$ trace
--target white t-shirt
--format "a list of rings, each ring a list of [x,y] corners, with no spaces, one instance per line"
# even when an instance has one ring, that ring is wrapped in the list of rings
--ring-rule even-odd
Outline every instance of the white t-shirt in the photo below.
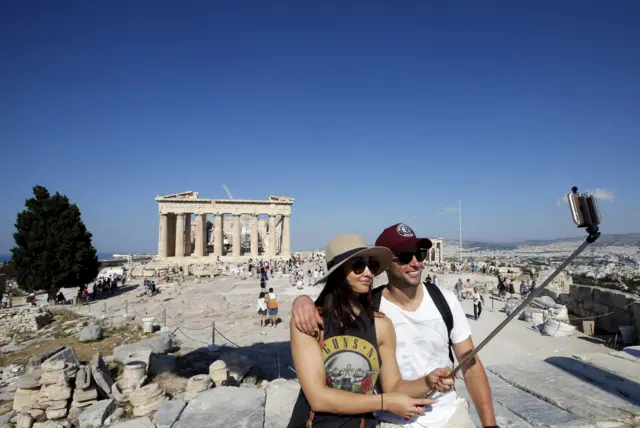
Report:
[[[403,310],[383,297],[379,308],[392,322],[395,328],[397,344],[396,349],[397,359],[402,378],[406,380],[414,380],[424,376],[437,368],[444,367],[452,367],[448,351],[449,347],[446,326],[442,317],[426,289],[424,289],[424,297],[418,309],[413,312]],[[425,412],[416,419],[406,421],[401,417],[389,412],[380,412],[376,414],[380,419],[413,428],[444,428],[447,422],[456,410],[457,393],[453,390],[446,393],[436,393],[433,398],[438,402],[434,405],[425,407]],[[454,325],[450,336],[452,343],[459,343],[471,336],[471,330],[464,312],[459,302],[453,293],[448,290],[441,289],[453,315]]]

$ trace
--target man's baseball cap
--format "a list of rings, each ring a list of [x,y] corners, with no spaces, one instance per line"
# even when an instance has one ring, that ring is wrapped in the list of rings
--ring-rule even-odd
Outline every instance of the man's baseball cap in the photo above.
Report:
[[[419,250],[426,250],[432,248],[432,242],[426,238],[417,238],[413,230],[405,224],[400,223],[387,228],[380,234],[375,243],[375,246],[388,247],[393,253],[407,252],[411,252]]]

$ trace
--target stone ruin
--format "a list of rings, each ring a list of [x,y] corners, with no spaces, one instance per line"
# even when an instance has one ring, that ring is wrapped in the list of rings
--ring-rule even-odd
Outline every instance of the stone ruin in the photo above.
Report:
[[[35,332],[53,321],[53,313],[45,307],[20,307],[4,310],[0,312],[0,346],[3,346],[11,341],[15,335],[20,334]]]

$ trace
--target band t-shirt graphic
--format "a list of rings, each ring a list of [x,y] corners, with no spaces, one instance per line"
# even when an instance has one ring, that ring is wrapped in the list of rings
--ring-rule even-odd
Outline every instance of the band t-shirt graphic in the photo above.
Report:
[[[378,378],[380,368],[377,348],[365,339],[354,336],[345,335],[334,337],[324,341],[324,346],[322,350],[326,373],[327,385],[333,388],[356,393],[371,394]]]
[[[340,332],[338,327],[331,322],[328,317],[324,315],[324,337],[321,351],[325,367],[326,385],[332,388],[358,394],[372,394],[380,391],[378,382],[380,370],[380,362],[374,321],[366,313],[361,313],[356,320],[356,325],[345,328],[344,332]],[[371,413],[356,415],[343,415],[320,413],[316,413],[313,420],[313,427],[326,427],[359,428],[363,418],[365,428],[374,428],[378,425],[375,416]],[[303,428],[310,416],[310,406],[301,389],[293,410],[291,419],[288,428]]]

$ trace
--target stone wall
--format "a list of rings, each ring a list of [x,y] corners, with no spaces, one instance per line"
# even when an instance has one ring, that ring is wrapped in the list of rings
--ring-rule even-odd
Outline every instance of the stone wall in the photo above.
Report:
[[[621,325],[636,325],[636,332],[640,331],[640,296],[620,291],[593,286],[589,286],[574,284],[571,285],[569,294],[561,294],[559,300],[566,305],[570,313],[574,314],[579,317],[589,317],[601,316],[595,320],[595,327],[596,331],[611,333],[619,333],[618,327]],[[602,316],[611,312],[615,312],[606,316]]]
[[[0,342],[4,342],[8,340],[16,334],[20,334],[37,331],[44,326],[50,323],[53,319],[53,315],[48,309],[40,307],[33,308],[29,307],[21,307],[19,308],[7,309],[0,311]]]

